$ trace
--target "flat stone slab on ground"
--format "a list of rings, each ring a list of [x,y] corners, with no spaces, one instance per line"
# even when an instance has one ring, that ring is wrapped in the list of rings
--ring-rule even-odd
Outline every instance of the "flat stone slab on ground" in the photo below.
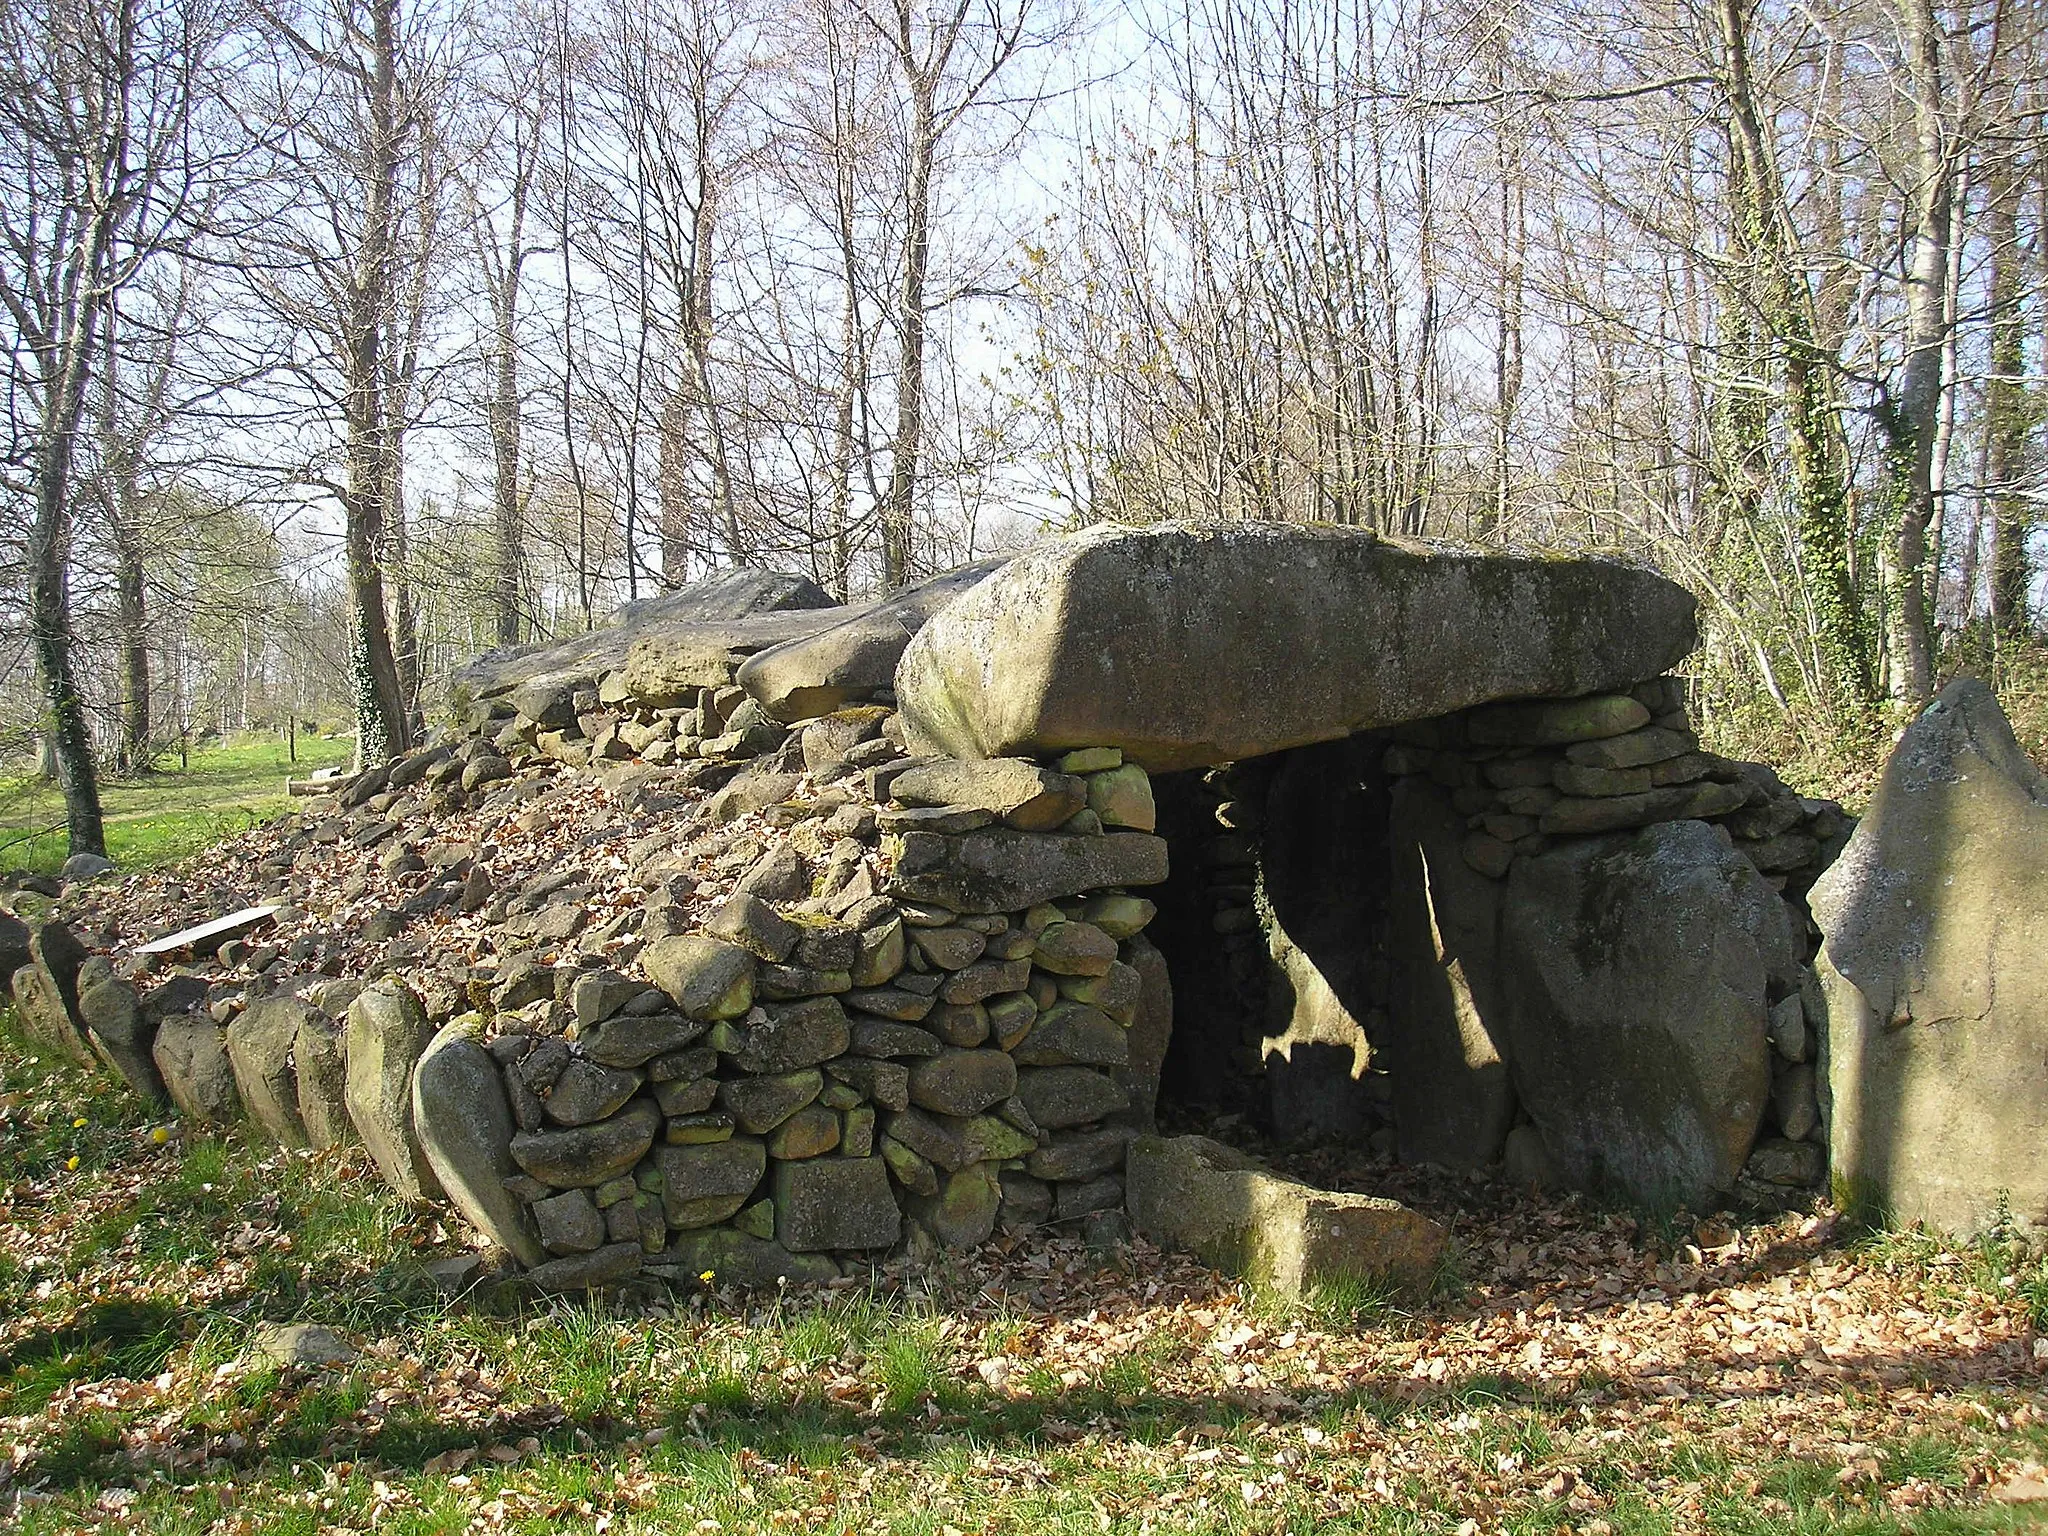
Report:
[[[1130,1144],[1126,1168],[1128,1208],[1138,1231],[1162,1247],[1187,1252],[1228,1273],[1248,1276],[1288,1297],[1300,1298],[1330,1280],[1398,1281],[1413,1285],[1427,1282],[1443,1254],[1448,1237],[1439,1225],[1393,1200],[1319,1190],[1275,1172],[1242,1153],[1202,1136],[1142,1137]]]
[[[142,958],[188,950],[208,954],[228,941],[245,935],[271,921],[281,908],[274,904],[247,907],[200,924],[162,936],[137,947],[134,953]]]
[[[258,1324],[245,1357],[252,1361],[281,1366],[344,1366],[358,1359],[362,1351],[352,1340],[337,1330],[322,1325],[303,1323],[279,1324]]]

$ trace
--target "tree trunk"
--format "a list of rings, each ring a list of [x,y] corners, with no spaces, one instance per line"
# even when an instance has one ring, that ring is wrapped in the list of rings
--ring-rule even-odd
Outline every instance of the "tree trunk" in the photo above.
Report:
[[[671,389],[663,402],[657,430],[657,474],[661,572],[663,584],[672,590],[687,583],[692,544],[690,469],[691,465],[685,388]]]
[[[1932,694],[1933,663],[1929,607],[1928,532],[1934,513],[1933,463],[1941,404],[1952,220],[1951,179],[1942,114],[1941,36],[1931,0],[1905,0],[1900,12],[1906,33],[1914,102],[1913,123],[1916,182],[1911,196],[1912,236],[1906,274],[1905,354],[1897,392],[1879,418],[1888,443],[1889,488],[1897,522],[1895,538],[1896,600],[1891,606],[1894,693],[1905,703],[1917,707]]]
[[[924,375],[927,332],[926,287],[930,250],[930,193],[936,142],[933,85],[927,77],[912,77],[914,104],[906,188],[904,270],[899,299],[899,356],[896,427],[892,443],[890,480],[882,517],[885,585],[893,589],[910,579],[913,518],[924,429]]]
[[[841,375],[836,390],[832,456],[829,468],[828,523],[830,542],[828,590],[840,602],[847,601],[851,558],[850,527],[856,393],[861,383],[859,315],[852,271],[849,265],[843,302],[841,333]]]
[[[347,487],[344,497],[344,546],[354,623],[351,674],[358,728],[357,757],[362,766],[380,762],[410,745],[409,716],[387,616],[387,594],[381,562],[386,538],[387,498],[396,482],[392,462],[397,450],[383,395],[385,325],[391,310],[397,155],[397,0],[374,0],[366,212],[351,297],[354,313],[349,317]]]
[[[2027,467],[2027,443],[2033,416],[2026,385],[2025,328],[2021,305],[2023,280],[2018,215],[2021,175],[2014,169],[1996,187],[1986,214],[1985,237],[1991,248],[1989,355],[1984,404],[1985,425],[1983,495],[1991,515],[1991,564],[1988,599],[1991,622],[1999,630],[2016,633],[2028,625],[2031,573],[2026,546],[2034,523],[2030,505],[2020,492]]]
[[[384,497],[386,534],[382,563],[386,579],[386,594],[390,609],[393,654],[407,726],[405,739],[408,745],[420,734],[423,724],[419,700],[422,668],[416,606],[410,580],[409,534],[408,517],[404,503],[403,447],[395,430],[386,457],[388,481]]]
[[[121,715],[120,764],[126,772],[147,770],[151,755],[151,686],[149,646],[146,631],[146,592],[140,551],[132,530],[116,534],[116,590],[124,688]]]
[[[1803,569],[1821,667],[1838,699],[1867,701],[1875,695],[1875,676],[1854,587],[1851,507],[1836,445],[1839,429],[1833,407],[1829,356],[1817,342],[1812,297],[1797,266],[1780,182],[1760,120],[1749,65],[1747,17],[1742,0],[1721,0],[1718,12],[1731,114],[1731,243],[1752,256],[1756,291],[1736,298],[1735,306],[1747,311],[1752,305],[1767,318],[1782,369],[1782,398]],[[1761,445],[1767,425],[1759,412],[1741,441]]]
[[[104,829],[87,715],[76,681],[67,568],[69,463],[76,412],[69,429],[46,420],[46,430],[39,448],[34,513],[27,550],[32,636],[48,712],[46,733],[65,805],[69,853],[105,854]],[[62,394],[52,403],[61,406]]]
[[[724,423],[713,388],[710,370],[713,323],[713,276],[712,249],[717,230],[718,204],[710,147],[714,124],[700,105],[696,146],[696,202],[692,231],[692,259],[688,298],[687,345],[692,373],[691,388],[705,438],[704,452],[711,476],[709,509],[715,524],[724,527],[728,559],[742,563],[749,552],[732,491]]]
[[[120,363],[114,325],[110,324],[100,384],[101,500],[113,553],[117,628],[123,684],[116,763],[121,772],[136,772],[148,766],[150,725],[150,660],[146,621],[146,596],[136,456],[122,436],[119,408],[121,396]]]
[[[519,640],[521,573],[524,561],[522,513],[519,480],[521,469],[521,434],[516,317],[523,222],[515,211],[511,248],[495,306],[496,350],[489,418],[493,454],[495,535],[493,601],[496,643],[502,646],[515,645]],[[523,210],[523,187],[515,199],[515,210]]]
[[[1523,384],[1524,362],[1524,286],[1528,255],[1526,194],[1521,175],[1521,146],[1515,144],[1513,165],[1509,164],[1505,112],[1495,131],[1501,163],[1501,183],[1498,193],[1501,264],[1496,286],[1496,345],[1492,434],[1493,458],[1487,504],[1475,533],[1483,540],[1497,536],[1508,528],[1513,489],[1512,432]]]

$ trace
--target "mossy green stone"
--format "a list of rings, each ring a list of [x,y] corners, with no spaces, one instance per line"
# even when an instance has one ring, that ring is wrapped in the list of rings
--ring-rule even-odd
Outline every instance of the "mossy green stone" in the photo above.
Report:
[[[667,993],[685,1015],[696,1020],[725,1020],[743,1017],[752,1006],[756,963],[753,955],[737,946],[712,938],[694,935],[659,940],[647,947],[641,957],[642,966],[657,986]]]
[[[986,1006],[991,1032],[998,1045],[1007,1052],[1032,1029],[1039,1012],[1038,1006],[1027,993],[1015,993],[996,998]]]
[[[1126,764],[1113,770],[1089,775],[1086,780],[1089,809],[1095,812],[1105,828],[1122,828],[1145,832],[1155,830],[1157,815],[1149,774],[1136,764]]]
[[[840,1119],[835,1111],[815,1103],[799,1110],[768,1135],[767,1145],[770,1156],[780,1161],[792,1161],[821,1156],[837,1147],[840,1137]]]
[[[775,1207],[772,1198],[765,1198],[743,1209],[732,1221],[733,1228],[750,1236],[764,1240],[770,1240],[774,1237]]]
[[[704,1145],[731,1139],[735,1128],[734,1119],[730,1114],[708,1112],[670,1118],[666,1123],[665,1140],[669,1145]]]
[[[913,1193],[927,1196],[936,1195],[939,1187],[937,1171],[931,1163],[921,1155],[888,1135],[882,1135],[879,1142],[879,1153],[897,1183]]]
[[[1116,769],[1123,765],[1123,755],[1120,749],[1112,747],[1092,747],[1068,752],[1058,759],[1056,766],[1060,772],[1076,775],[1084,775]]]
[[[1156,905],[1149,900],[1123,893],[1106,893],[1089,898],[1084,907],[1084,919],[1119,941],[1130,939],[1151,922],[1157,911]]]

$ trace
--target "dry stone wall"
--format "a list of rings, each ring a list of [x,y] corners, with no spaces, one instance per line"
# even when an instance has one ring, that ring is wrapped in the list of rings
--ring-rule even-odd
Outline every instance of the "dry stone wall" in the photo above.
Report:
[[[855,706],[790,727],[763,717],[732,725],[720,684],[662,711],[636,708],[623,724],[676,724],[667,752],[612,770],[571,767],[567,733],[520,712],[483,737],[387,763],[342,787],[329,820],[298,829],[435,894],[416,920],[470,912],[498,957],[452,975],[388,934],[388,960],[358,978],[298,972],[263,932],[216,928],[197,957],[174,942],[118,971],[56,922],[23,927],[16,990],[31,1029],[82,1062],[99,1061],[198,1120],[245,1123],[279,1145],[324,1147],[359,1140],[401,1198],[444,1200],[544,1289],[578,1289],[633,1277],[814,1280],[901,1245],[972,1247],[995,1231],[1121,1210],[1125,1145],[1149,1120],[1170,1014],[1165,973],[1142,935],[1155,910],[1138,887],[1166,873],[1147,777],[1113,749],[971,764],[906,757],[886,706]],[[405,827],[414,812],[434,826],[470,801],[511,804],[596,785],[655,826],[623,849],[631,893],[612,919],[583,868],[538,873],[509,899],[468,859]],[[252,985],[229,994],[201,977],[253,963]],[[746,859],[722,887],[705,875]]]
[[[735,893],[699,931],[656,938],[638,956],[647,981],[609,969],[581,972],[567,990],[570,1019],[560,1034],[500,1029],[476,1014],[451,1023],[427,1056],[472,1044],[468,1069],[415,1074],[414,1114],[443,1188],[500,1247],[538,1257],[532,1277],[547,1288],[583,1288],[640,1272],[677,1279],[711,1270],[757,1281],[830,1277],[844,1258],[894,1248],[909,1230],[942,1247],[974,1247],[1003,1225],[1020,1228],[1122,1208],[1124,1151],[1151,1085],[1123,1081],[1146,985],[1137,952],[1153,904],[1126,889],[1088,884],[1095,846],[1131,845],[1156,865],[1148,780],[1111,751],[1070,753],[1050,768],[1015,759],[973,764],[899,761],[867,770],[879,809],[852,802],[833,813],[850,830],[869,823],[891,840],[895,874],[881,893],[810,900],[809,884]],[[975,846],[993,838],[1024,867],[1036,848],[1054,870],[1019,908],[956,876],[933,902],[934,872],[972,865]],[[444,1136],[439,1128],[501,1097],[510,1175],[491,1138]],[[830,716],[807,729],[829,734],[848,723]]]

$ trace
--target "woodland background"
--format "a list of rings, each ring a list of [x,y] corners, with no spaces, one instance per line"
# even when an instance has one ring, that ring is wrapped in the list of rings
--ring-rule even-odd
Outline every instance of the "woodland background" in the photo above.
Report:
[[[0,328],[6,369],[0,491],[0,752],[41,757],[64,791],[73,850],[101,846],[97,785],[214,733],[298,722],[357,733],[370,757],[410,742],[435,712],[441,674],[483,648],[582,628],[620,603],[737,563],[798,570],[856,597],[1067,525],[1185,515],[1332,520],[1400,533],[1624,551],[1652,561],[1703,598],[1698,711],[1717,742],[1788,762],[1810,788],[1854,786],[1888,731],[1951,670],[1991,674],[2029,735],[2048,683],[2039,640],[2048,345],[2048,8],[2039,0],[1606,0],[1324,0],[668,0],[0,0]]]

